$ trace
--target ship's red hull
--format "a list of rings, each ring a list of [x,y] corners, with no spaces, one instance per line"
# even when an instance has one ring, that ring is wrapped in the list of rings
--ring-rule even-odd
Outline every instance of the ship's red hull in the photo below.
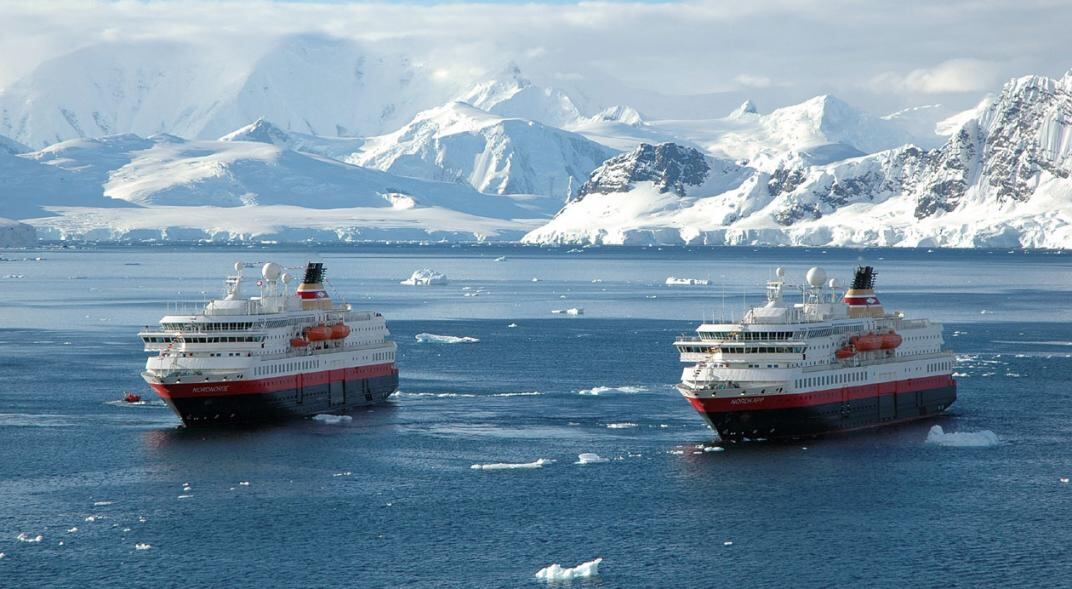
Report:
[[[951,376],[945,375],[870,385],[856,386],[806,393],[720,398],[689,398],[690,403],[724,439],[755,438],[787,438],[811,436],[873,427],[923,418],[941,413],[956,400],[956,384]]]
[[[382,402],[398,389],[398,371],[393,363],[282,376],[253,380],[188,382],[169,384],[151,384],[152,389],[175,411],[186,426],[210,426],[237,423],[263,423],[330,412],[339,413],[358,407]]]

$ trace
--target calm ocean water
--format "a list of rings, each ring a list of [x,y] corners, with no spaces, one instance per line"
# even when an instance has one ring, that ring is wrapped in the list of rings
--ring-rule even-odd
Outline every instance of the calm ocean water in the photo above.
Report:
[[[1031,587],[1072,585],[1072,488],[1072,413],[1072,254],[1044,253],[770,249],[603,249],[571,252],[505,247],[174,247],[3,252],[0,267],[0,429],[0,587],[42,586],[177,587],[541,587],[535,571],[554,562],[569,567],[601,556],[600,577],[572,582],[573,587]],[[670,342],[705,317],[735,314],[762,299],[762,284],[778,264],[795,280],[817,263],[845,281],[860,260],[879,267],[879,292],[888,307],[946,322],[946,342],[957,351],[960,398],[948,416],[933,422],[797,443],[728,445],[723,452],[703,452],[715,436],[672,388],[682,371]],[[332,288],[356,305],[384,311],[400,348],[401,392],[389,403],[335,425],[309,421],[240,433],[184,431],[162,403],[128,407],[116,402],[125,390],[148,391],[138,375],[145,360],[135,333],[179,302],[191,303],[216,294],[235,259],[300,265],[309,258],[326,262]],[[977,448],[937,446],[924,441],[935,422],[948,431],[997,433],[999,445]],[[450,286],[421,289],[397,284],[424,266],[448,273]],[[555,461],[532,470],[474,471],[472,464],[532,462],[542,458]],[[666,276],[710,278],[715,287],[667,288]],[[417,343],[421,332],[480,339],[470,344]],[[611,461],[576,466],[577,455],[590,451]],[[550,314],[571,306],[585,309],[579,318]]]

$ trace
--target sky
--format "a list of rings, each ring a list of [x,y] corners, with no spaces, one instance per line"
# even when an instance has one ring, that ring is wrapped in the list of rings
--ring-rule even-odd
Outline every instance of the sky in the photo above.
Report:
[[[918,105],[938,103],[957,108],[969,108],[1010,78],[1030,74],[1058,76],[1072,68],[1072,46],[1067,41],[1067,29],[1072,20],[1072,2],[1049,0],[945,0],[941,1],[773,0],[626,2],[414,2],[141,0],[133,1],[54,0],[39,2],[0,1],[0,88],[11,85],[44,61],[88,45],[120,41],[177,40],[249,60],[284,35],[318,33],[357,39],[369,45],[404,51],[446,75],[478,77],[514,62],[527,74],[542,81],[589,79],[662,94],[753,97],[762,111],[822,94],[834,94],[871,112],[882,113]]]

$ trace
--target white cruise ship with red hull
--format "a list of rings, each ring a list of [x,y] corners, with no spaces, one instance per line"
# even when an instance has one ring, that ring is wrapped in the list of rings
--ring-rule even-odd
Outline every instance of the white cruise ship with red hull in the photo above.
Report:
[[[923,319],[906,319],[902,313],[886,313],[874,292],[875,273],[872,267],[858,267],[850,288],[839,296],[837,280],[828,280],[821,267],[808,270],[805,286],[799,288],[800,302],[786,302],[786,295],[796,289],[784,283],[784,272],[778,268],[776,279],[767,284],[767,304],[751,309],[736,323],[703,323],[693,336],[679,338],[674,344],[687,366],[677,389],[724,439],[804,437],[853,430],[925,418],[942,413],[956,400],[956,383],[952,377],[955,356],[944,348],[941,324]]]
[[[225,298],[209,301],[199,313],[163,316],[157,329],[147,329],[139,334],[150,356],[142,375],[155,392],[174,410],[186,426],[206,426],[239,423],[257,423],[325,413],[342,413],[360,406],[382,402],[397,390],[398,372],[395,364],[396,344],[390,340],[384,317],[376,312],[352,310],[349,304],[336,304],[323,288],[324,269],[321,263],[308,263],[301,285],[291,292],[290,277],[277,263],[263,263],[254,296],[243,296],[253,280],[243,276],[244,263],[235,264],[236,274],[227,278]]]

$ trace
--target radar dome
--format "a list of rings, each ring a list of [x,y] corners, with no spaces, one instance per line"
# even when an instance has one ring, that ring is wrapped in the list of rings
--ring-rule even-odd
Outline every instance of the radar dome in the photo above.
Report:
[[[274,281],[278,279],[282,272],[282,267],[278,264],[273,262],[269,262],[263,265],[261,273],[264,279],[268,281]]]
[[[821,288],[827,279],[826,271],[820,267],[813,267],[806,272],[806,279],[809,285],[816,288]]]
[[[777,267],[775,271],[775,275],[779,278],[780,278],[784,277],[785,273],[785,271],[783,267]]]
[[[839,287],[839,283],[837,279],[835,278],[831,278],[828,282],[827,284],[830,289],[835,289],[835,288]]]
[[[243,269],[244,265],[242,261],[238,261],[233,265],[234,269],[237,273],[241,273]]]
[[[292,278],[290,274],[285,272],[281,275],[281,279],[285,284],[289,284]]]

